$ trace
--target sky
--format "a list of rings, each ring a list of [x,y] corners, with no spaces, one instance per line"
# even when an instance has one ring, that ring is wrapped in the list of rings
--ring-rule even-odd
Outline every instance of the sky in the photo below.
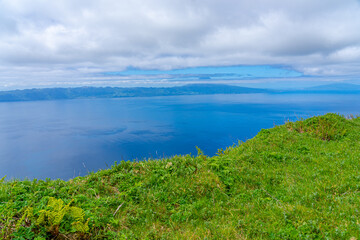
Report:
[[[190,83],[223,83],[257,87],[278,87],[282,88],[301,87],[333,82],[344,82],[360,84],[360,0],[354,0],[196,0],[78,0],[74,1],[66,0],[53,1],[47,0],[0,0],[0,90],[40,87],[107,86],[169,86]]]

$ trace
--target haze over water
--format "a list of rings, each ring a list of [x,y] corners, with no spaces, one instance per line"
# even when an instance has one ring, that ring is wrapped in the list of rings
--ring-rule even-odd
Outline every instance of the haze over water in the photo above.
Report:
[[[263,128],[270,128],[277,124],[282,124],[288,119],[295,120],[300,118],[333,112],[344,114],[360,114],[359,95],[323,94],[236,94],[228,95],[170,96],[165,97],[104,99],[94,99],[24,102],[0,103],[0,177],[6,175],[10,178],[58,178],[67,179],[109,167],[116,161],[151,158],[159,158],[181,154],[197,153],[195,146],[201,148],[206,155],[215,155],[217,150],[254,137]]]

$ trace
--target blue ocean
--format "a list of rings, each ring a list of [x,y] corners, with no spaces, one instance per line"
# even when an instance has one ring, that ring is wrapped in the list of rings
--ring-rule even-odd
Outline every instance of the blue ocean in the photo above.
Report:
[[[162,158],[180,154],[197,154],[196,145],[207,155],[215,155],[217,151],[254,137],[261,130],[291,121],[332,112],[346,115],[353,114],[360,114],[360,95],[351,94],[221,94],[214,95],[143,97],[108,99],[81,99],[67,100],[0,103],[0,177],[7,175],[7,178],[31,179],[60,178],[65,180],[101,169],[109,168],[116,161],[139,161]]]

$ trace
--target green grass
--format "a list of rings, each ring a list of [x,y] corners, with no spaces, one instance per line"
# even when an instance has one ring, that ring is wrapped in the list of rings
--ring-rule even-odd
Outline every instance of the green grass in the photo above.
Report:
[[[360,118],[345,118],[333,113],[301,121],[289,122],[284,125],[261,131],[252,139],[220,151],[216,157],[205,157],[200,150],[197,156],[176,156],[168,159],[134,162],[122,162],[104,170],[68,181],[58,180],[2,180],[0,184],[0,239],[178,239],[359,239],[360,232]]]

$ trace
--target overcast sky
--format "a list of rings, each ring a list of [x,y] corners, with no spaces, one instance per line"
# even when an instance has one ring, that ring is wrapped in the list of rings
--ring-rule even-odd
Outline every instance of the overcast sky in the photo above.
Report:
[[[302,74],[301,81],[312,81],[312,79],[349,80],[356,83],[360,76],[360,0],[187,0],[60,0],[56,1],[44,0],[0,0],[0,89],[7,89],[46,86],[100,85],[166,83],[170,80],[165,76],[158,76],[151,78],[140,76],[122,76],[108,73],[120,72],[130,68],[166,70],[205,66],[214,66],[269,65]],[[276,85],[284,81],[270,74],[268,80]],[[243,83],[259,82],[259,79],[248,77]],[[299,81],[299,76],[295,76],[293,81]]]

